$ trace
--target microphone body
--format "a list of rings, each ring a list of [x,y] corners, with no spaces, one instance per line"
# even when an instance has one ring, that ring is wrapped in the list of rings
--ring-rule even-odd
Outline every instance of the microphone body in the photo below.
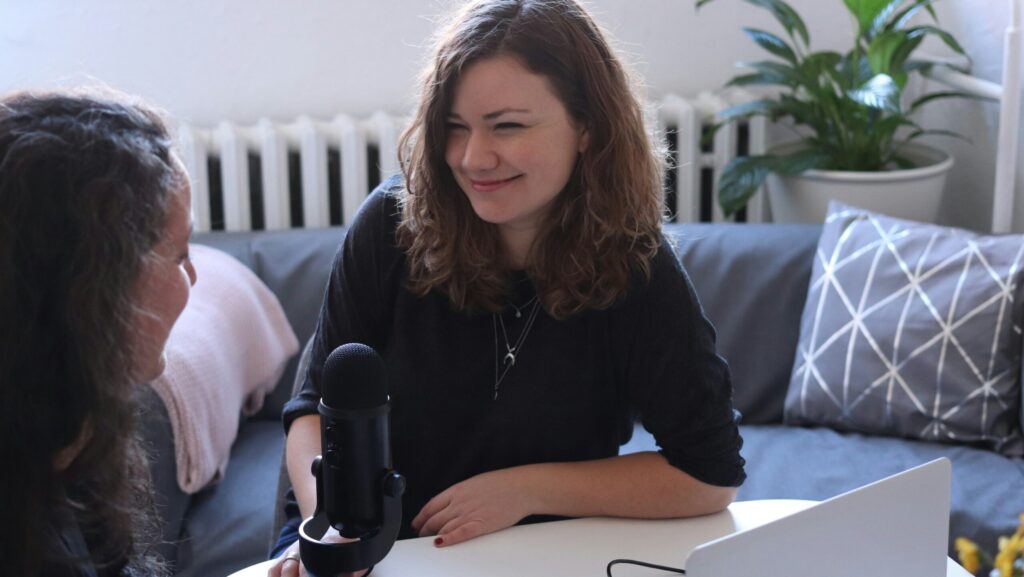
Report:
[[[322,375],[321,400],[318,409],[321,419],[321,463],[324,490],[322,507],[330,524],[346,538],[360,538],[380,527],[382,519],[382,496],[381,481],[391,466],[389,434],[389,406],[383,361],[371,347],[351,342],[337,348],[327,357]]]
[[[338,573],[370,568],[385,557],[397,539],[402,519],[402,496],[405,490],[405,478],[392,469],[389,436],[389,406],[383,361],[372,348],[353,343],[339,346],[328,357],[324,365],[319,412],[321,419],[321,454],[312,463],[312,472],[316,479],[317,504],[315,513],[299,526],[301,559],[310,577],[332,577]],[[350,541],[341,543],[324,541],[331,526]]]
[[[319,406],[321,421],[322,471],[324,486],[323,509],[331,525],[344,537],[359,538],[379,528],[382,522],[382,492],[381,481],[390,470],[391,460],[389,437],[389,404],[363,409],[347,409],[331,407],[322,400]]]

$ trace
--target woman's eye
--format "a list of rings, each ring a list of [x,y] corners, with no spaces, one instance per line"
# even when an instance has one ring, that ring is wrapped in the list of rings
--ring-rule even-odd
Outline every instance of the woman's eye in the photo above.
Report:
[[[446,130],[451,131],[461,130],[465,129],[465,126],[461,124],[453,122],[446,122]]]
[[[511,130],[523,128],[523,125],[519,123],[509,122],[498,123],[496,126],[495,124],[495,129],[500,130]]]

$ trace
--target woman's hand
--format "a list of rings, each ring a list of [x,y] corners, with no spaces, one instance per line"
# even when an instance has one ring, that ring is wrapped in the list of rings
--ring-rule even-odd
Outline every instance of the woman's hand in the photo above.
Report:
[[[306,569],[299,559],[299,549],[300,543],[298,540],[285,550],[285,551],[270,568],[267,573],[267,577],[307,577]],[[351,541],[342,537],[332,527],[322,540],[323,542],[336,543]],[[362,577],[367,574],[368,569],[352,573],[342,573],[337,577]]]
[[[437,535],[436,546],[448,546],[503,529],[513,525],[528,515],[534,513],[533,498],[528,488],[526,468],[512,468],[483,473],[456,484],[432,498],[412,521],[412,527],[420,536]]]

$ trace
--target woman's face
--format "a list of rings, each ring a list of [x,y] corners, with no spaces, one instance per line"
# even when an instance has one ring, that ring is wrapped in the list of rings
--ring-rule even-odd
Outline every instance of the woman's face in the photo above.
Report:
[[[188,256],[188,243],[191,232],[191,189],[182,166],[175,160],[177,166],[182,175],[182,186],[171,197],[166,228],[144,265],[135,286],[136,303],[136,318],[133,335],[138,339],[133,366],[133,377],[136,382],[148,382],[161,375],[165,366],[164,349],[171,329],[187,303],[191,287],[196,281],[196,273]]]
[[[498,56],[475,62],[465,69],[455,86],[454,99],[448,118],[446,161],[460,187],[480,219],[498,226],[506,242],[515,239],[532,242],[538,225],[570,178],[579,154],[586,148],[586,131],[574,122],[560,98],[554,93],[546,77],[530,72],[513,56]]]

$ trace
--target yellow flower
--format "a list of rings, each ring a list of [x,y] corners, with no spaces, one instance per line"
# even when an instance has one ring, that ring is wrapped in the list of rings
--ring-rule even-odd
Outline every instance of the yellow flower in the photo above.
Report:
[[[977,545],[972,541],[966,538],[960,537],[955,540],[955,545],[961,565],[972,575],[976,574],[980,568],[979,550]]]
[[[1013,574],[1013,565],[1020,551],[1021,543],[1021,531],[1019,531],[1008,539],[1000,538],[1000,549],[995,560],[994,565],[1002,577],[1011,577]]]

